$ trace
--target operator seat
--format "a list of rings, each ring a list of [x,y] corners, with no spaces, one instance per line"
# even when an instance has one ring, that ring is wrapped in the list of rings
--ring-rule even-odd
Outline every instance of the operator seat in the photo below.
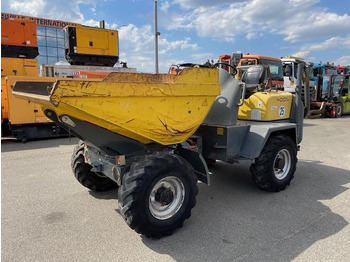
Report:
[[[250,67],[243,73],[241,80],[241,81],[245,83],[246,87],[246,98],[248,97],[255,92],[264,90],[265,68],[263,65],[254,65]]]

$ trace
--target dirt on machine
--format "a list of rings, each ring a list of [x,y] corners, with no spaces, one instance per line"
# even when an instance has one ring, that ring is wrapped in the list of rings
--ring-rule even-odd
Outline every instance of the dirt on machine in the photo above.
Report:
[[[263,190],[275,192],[285,189],[294,177],[297,163],[297,151],[302,140],[303,120],[303,105],[300,99],[300,91],[294,94],[264,87],[265,69],[263,65],[255,65],[246,69],[240,80],[235,78],[237,59],[242,57],[235,54],[225,66],[232,67],[232,73],[221,68],[222,64],[203,66],[187,64],[171,74],[112,73],[102,80],[72,79],[49,81],[36,78],[28,79],[17,79],[13,91],[14,96],[40,104],[46,116],[81,139],[73,153],[71,163],[72,170],[76,178],[83,186],[95,191],[118,190],[119,211],[128,225],[137,232],[149,237],[160,237],[172,234],[174,230],[181,228],[185,220],[189,218],[195,205],[198,191],[197,180],[210,185],[210,174],[208,166],[218,161],[230,163],[251,162],[251,174],[253,182]],[[302,74],[302,65],[299,65],[298,74]]]

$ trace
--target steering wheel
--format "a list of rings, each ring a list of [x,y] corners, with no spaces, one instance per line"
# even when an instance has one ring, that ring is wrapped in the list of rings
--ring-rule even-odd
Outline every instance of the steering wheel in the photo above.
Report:
[[[233,76],[237,74],[237,70],[235,66],[222,62],[218,62],[214,64],[215,67],[219,67],[217,66],[222,65],[230,67],[233,69],[233,73],[232,74]]]

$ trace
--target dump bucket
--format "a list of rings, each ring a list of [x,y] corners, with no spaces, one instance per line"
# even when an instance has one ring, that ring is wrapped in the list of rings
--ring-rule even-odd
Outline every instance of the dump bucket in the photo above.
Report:
[[[161,74],[119,73],[111,73],[103,80],[52,79],[30,78],[17,78],[13,90],[13,94],[18,97],[35,102],[40,104],[45,112],[50,112],[54,111],[57,116],[57,123],[74,131],[74,118],[83,121],[145,144],[154,142],[165,145],[181,143],[190,137],[202,123],[209,111],[216,97],[220,94],[219,73],[217,69],[203,68],[186,68],[179,75]],[[79,136],[84,139],[84,131],[79,131]]]

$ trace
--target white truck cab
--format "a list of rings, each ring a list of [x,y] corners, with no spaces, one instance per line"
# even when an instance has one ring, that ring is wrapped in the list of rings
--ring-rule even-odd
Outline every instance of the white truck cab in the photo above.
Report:
[[[295,93],[295,89],[297,81],[297,68],[299,63],[304,63],[305,65],[309,64],[310,66],[310,63],[306,62],[304,58],[297,57],[291,56],[286,56],[286,58],[282,58],[283,69],[284,83],[284,91]],[[312,71],[313,70],[310,70],[309,75],[309,87],[314,89],[315,85],[313,80]],[[304,79],[302,83],[304,87]]]

